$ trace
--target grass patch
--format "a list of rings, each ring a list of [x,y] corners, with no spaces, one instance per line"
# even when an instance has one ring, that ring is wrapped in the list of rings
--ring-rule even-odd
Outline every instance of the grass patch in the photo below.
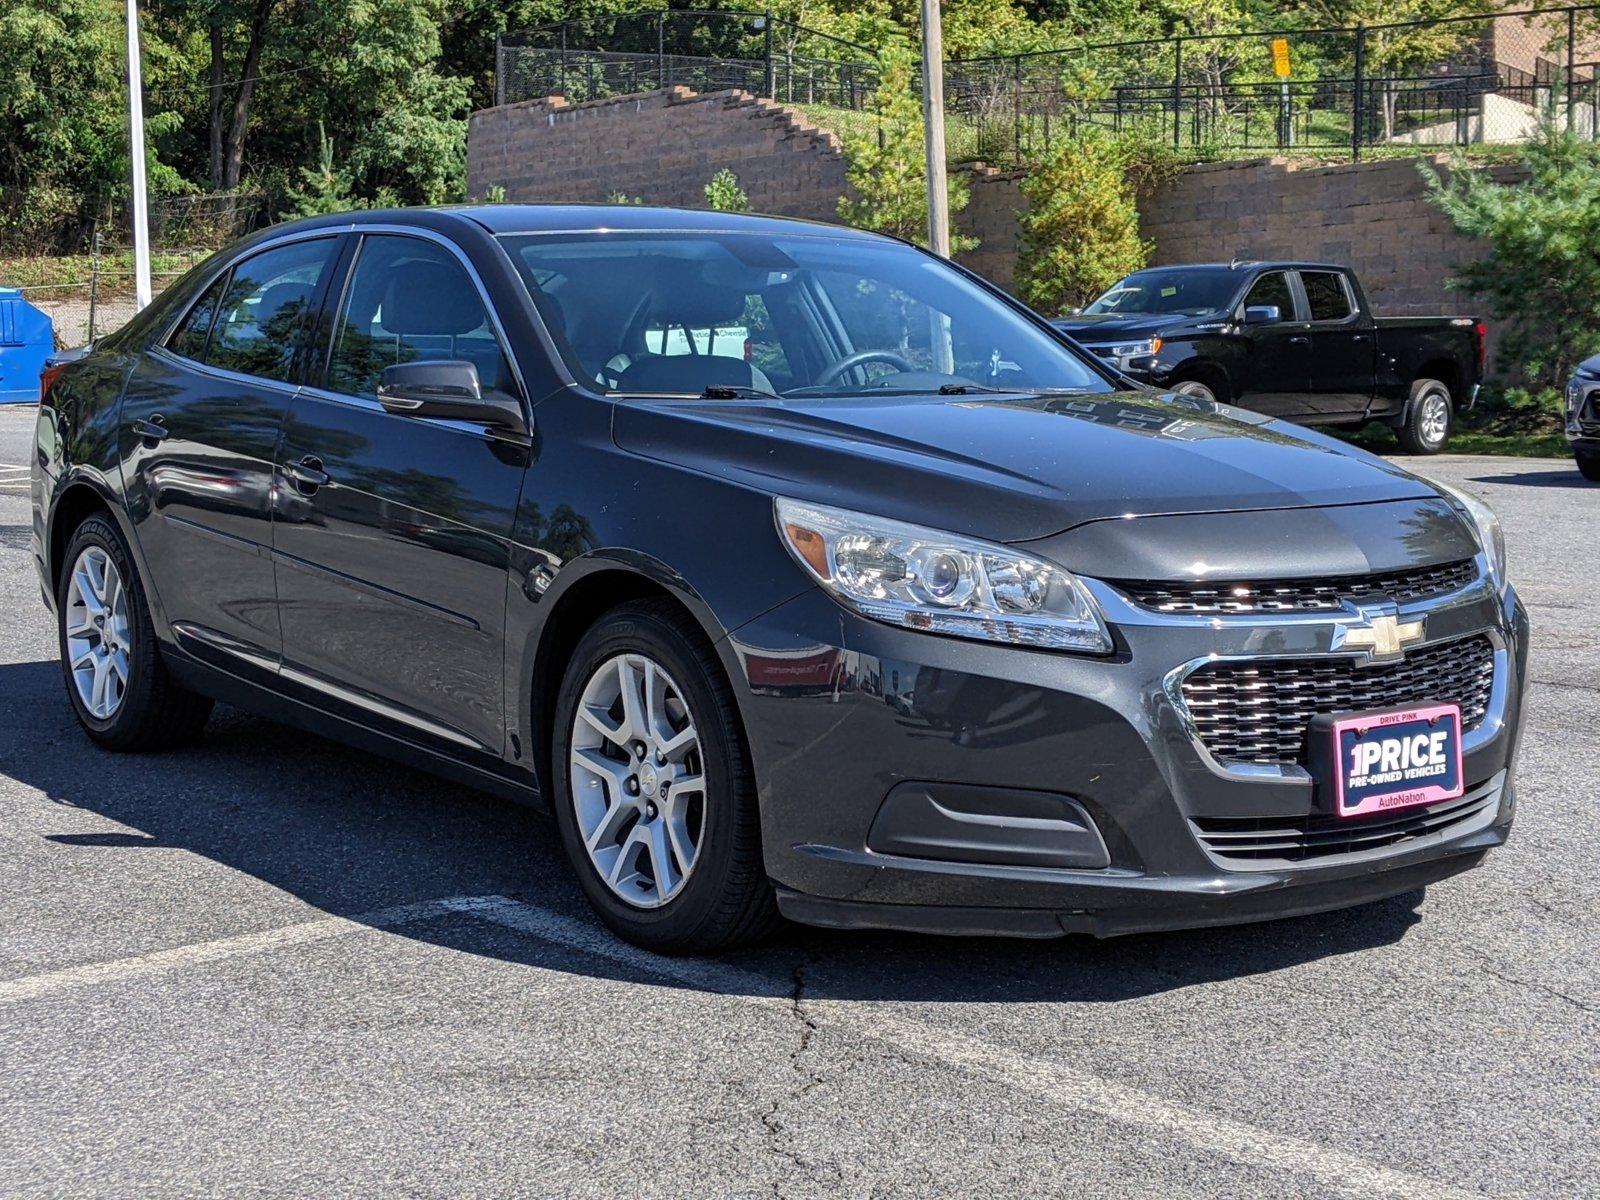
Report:
[[[28,288],[87,286],[93,273],[93,258],[88,255],[0,257],[0,286]],[[120,276],[131,280],[133,272],[133,255],[131,251],[102,254],[100,260],[101,284],[107,287],[115,286]],[[151,254],[152,274],[175,274],[184,271],[205,256],[205,251],[173,253],[156,251]]]
[[[1502,434],[1468,430],[1457,430],[1452,433],[1445,452],[1452,453],[1520,457],[1570,458],[1572,452],[1563,435],[1556,433]],[[1393,430],[1383,423],[1374,422],[1355,431],[1327,430],[1336,436],[1375,453],[1394,454],[1400,450]]]

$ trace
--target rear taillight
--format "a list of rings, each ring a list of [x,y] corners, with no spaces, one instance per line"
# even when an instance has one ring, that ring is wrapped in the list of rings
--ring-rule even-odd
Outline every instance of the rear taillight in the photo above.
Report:
[[[66,363],[54,363],[45,365],[40,375],[40,403],[43,404],[50,390],[65,369]]]
[[[1474,323],[1474,329],[1478,372],[1481,378],[1486,366],[1486,342],[1487,330],[1485,322],[1479,320]]]

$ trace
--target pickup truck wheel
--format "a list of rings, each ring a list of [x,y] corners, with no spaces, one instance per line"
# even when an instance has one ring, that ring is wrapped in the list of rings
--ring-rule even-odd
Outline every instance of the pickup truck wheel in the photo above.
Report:
[[[1409,454],[1430,455],[1439,453],[1447,443],[1453,424],[1453,402],[1448,388],[1440,381],[1422,378],[1413,384],[1404,419],[1396,431],[1401,447]]]
[[[1575,454],[1578,469],[1587,480],[1600,482],[1600,452],[1577,450]]]
[[[1172,393],[1194,397],[1210,403],[1215,403],[1219,400],[1212,388],[1203,383],[1193,380],[1186,380],[1176,384],[1170,389]]]

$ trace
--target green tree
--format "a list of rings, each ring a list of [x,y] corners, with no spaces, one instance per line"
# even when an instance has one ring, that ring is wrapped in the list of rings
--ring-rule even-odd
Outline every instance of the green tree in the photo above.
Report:
[[[704,191],[707,204],[713,211],[744,212],[749,210],[749,196],[740,186],[736,174],[727,167],[716,172],[705,186]]]
[[[291,207],[279,215],[286,219],[346,211],[361,206],[350,194],[350,181],[348,173],[338,168],[335,162],[333,141],[326,134],[319,121],[319,151],[317,167],[301,168],[301,187],[291,195]]]
[[[865,229],[886,233],[926,246],[928,239],[927,178],[923,119],[919,95],[914,86],[914,60],[908,48],[891,44],[885,47],[880,59],[880,81],[872,96],[871,109],[877,119],[876,129],[847,131],[844,140],[847,162],[847,179],[855,195],[841,198],[837,212],[846,223]],[[964,179],[953,175],[949,180],[949,206],[952,218],[966,207],[971,196]],[[978,240],[951,232],[952,253],[975,248]]]
[[[1022,239],[1015,276],[1018,295],[1040,312],[1051,313],[1086,304],[1119,279],[1147,264],[1151,245],[1139,236],[1136,197],[1127,177],[1133,159],[1129,145],[1086,126],[1076,136],[1058,140],[1020,185],[1029,207],[1018,215]]]
[[[1473,168],[1458,154],[1444,175],[1425,163],[1421,167],[1431,197],[1459,232],[1487,247],[1486,255],[1462,267],[1448,285],[1475,293],[1488,305],[1490,315],[1505,323],[1496,357],[1503,370],[1522,370],[1533,387],[1558,387],[1581,360],[1600,351],[1600,164],[1600,145],[1547,122],[1521,151],[1521,177],[1506,183]]]

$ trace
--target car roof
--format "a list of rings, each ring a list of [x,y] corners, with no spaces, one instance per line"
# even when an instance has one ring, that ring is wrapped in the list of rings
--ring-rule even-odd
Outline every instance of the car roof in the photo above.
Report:
[[[1198,268],[1216,270],[1247,270],[1266,269],[1279,270],[1283,269],[1345,271],[1349,268],[1337,264],[1322,262],[1279,260],[1240,260],[1229,262],[1213,262],[1152,265],[1142,271],[1175,270]]]
[[[417,224],[438,228],[440,217],[468,219],[492,234],[619,231],[617,230],[758,233],[776,236],[810,235],[884,242],[896,239],[852,228],[796,218],[665,207],[607,204],[495,204],[357,211],[319,216],[293,223],[296,228],[333,227],[347,228],[373,224]],[[281,233],[289,226],[277,226],[273,231]]]

